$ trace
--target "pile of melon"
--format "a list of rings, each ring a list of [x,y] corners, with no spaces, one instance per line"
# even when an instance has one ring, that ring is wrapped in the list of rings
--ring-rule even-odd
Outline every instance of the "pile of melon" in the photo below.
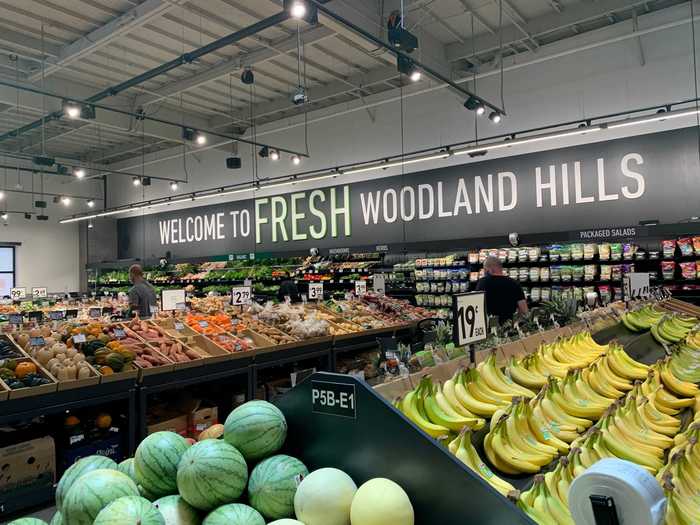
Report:
[[[205,439],[194,444],[173,432],[157,432],[148,436],[138,447],[135,456],[118,464],[104,456],[89,456],[78,461],[65,472],[58,484],[56,494],[56,512],[50,525],[266,525],[414,525],[413,510],[407,495],[395,482],[381,478],[370,480],[358,489],[349,475],[335,468],[323,468],[310,473],[299,459],[279,453],[287,434],[287,423],[281,411],[266,401],[251,401],[235,409],[226,420],[222,439]],[[21,518],[8,525],[46,525],[43,521],[32,518]]]

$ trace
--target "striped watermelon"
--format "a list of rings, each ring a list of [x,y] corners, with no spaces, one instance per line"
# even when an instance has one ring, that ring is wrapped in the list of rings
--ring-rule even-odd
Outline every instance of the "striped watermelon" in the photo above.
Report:
[[[165,525],[200,525],[201,521],[197,511],[186,502],[182,497],[176,495],[172,495],[161,498],[154,502],[154,506],[159,509],[165,520]]]
[[[165,521],[163,517],[156,507],[150,501],[138,496],[124,496],[112,502],[101,510],[97,516],[93,525],[165,525]]]
[[[129,458],[117,464],[117,470],[129,476],[134,482],[138,483],[135,475],[134,458]]]
[[[150,501],[154,501],[159,498],[158,497],[150,492],[141,485],[137,485],[139,492],[140,495],[146,499]]]
[[[256,466],[251,474],[248,489],[249,501],[252,506],[267,518],[276,519],[294,516],[294,497],[298,486],[308,473],[306,466],[296,458],[285,455],[277,455],[264,460]]]
[[[21,518],[8,523],[7,525],[47,525],[44,521],[36,518],[28,517],[24,517],[26,518]]]
[[[57,511],[52,518],[52,519],[49,525],[63,525],[62,515],[60,511]]]
[[[136,451],[134,464],[137,483],[143,486],[144,493],[156,499],[163,496],[176,493],[177,489],[176,475],[178,465],[182,456],[189,446],[185,438],[173,432],[160,431],[152,434],[145,438],[138,447]]]
[[[275,406],[267,401],[259,400],[252,400],[238,407],[228,416],[225,422],[224,439],[239,450],[248,461],[260,459],[275,453],[282,447],[287,435],[287,424],[283,413]]]
[[[253,508],[243,504],[229,504],[218,508],[209,514],[205,519],[202,525],[265,525],[265,519]]]
[[[277,520],[273,522],[271,522],[267,525],[306,525],[301,522],[297,520],[293,519],[284,518],[284,519]]]
[[[75,482],[64,498],[62,511],[63,521],[70,525],[92,525],[98,513],[110,503],[124,496],[138,496],[138,490],[136,484],[126,475],[116,470],[98,469],[85,474]]]
[[[117,469],[117,464],[112,459],[99,455],[92,455],[79,460],[66,470],[59,482],[57,487],[55,496],[57,509],[62,510],[63,501],[68,491],[76,481],[83,475],[91,471],[99,469]]]
[[[232,502],[239,498],[245,489],[248,478],[248,472],[247,465],[243,457],[235,447],[221,440],[205,440],[195,444],[184,453],[177,474],[177,487],[180,494],[185,501],[197,509],[206,510],[212,510],[221,505]]]

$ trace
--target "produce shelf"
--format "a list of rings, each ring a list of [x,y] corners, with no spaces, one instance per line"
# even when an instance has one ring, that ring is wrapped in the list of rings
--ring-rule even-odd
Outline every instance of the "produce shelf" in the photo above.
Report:
[[[534,525],[532,521],[511,503],[378,395],[369,385],[350,376],[328,373],[316,373],[289,392],[278,399],[277,404],[287,418],[289,430],[285,452],[301,459],[310,470],[331,466],[347,472],[358,485],[374,477],[387,477],[398,483],[409,495],[415,514],[415,524],[462,525],[466,523],[524,525]],[[320,391],[324,390],[337,391],[338,387],[347,392],[354,390],[355,410],[339,410],[336,415],[329,414],[319,404],[313,405],[312,390]]]

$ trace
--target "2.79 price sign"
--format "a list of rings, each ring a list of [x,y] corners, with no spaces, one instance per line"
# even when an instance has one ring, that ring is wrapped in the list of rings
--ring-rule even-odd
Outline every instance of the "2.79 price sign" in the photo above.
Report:
[[[461,294],[453,296],[453,316],[454,322],[453,337],[455,345],[460,346],[465,346],[486,339],[487,335],[485,297],[484,292],[475,292],[473,293]]]
[[[237,306],[241,306],[246,305],[251,303],[252,298],[251,287],[249,286],[240,286],[232,288],[231,293],[232,301],[232,305]]]

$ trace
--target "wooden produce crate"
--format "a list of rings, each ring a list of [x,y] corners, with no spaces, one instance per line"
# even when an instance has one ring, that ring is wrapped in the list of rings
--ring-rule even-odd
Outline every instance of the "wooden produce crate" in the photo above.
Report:
[[[81,379],[62,381],[57,380],[58,384],[58,391],[70,390],[87,386],[93,386],[99,384],[102,376],[93,366],[88,363],[88,367],[90,371],[90,377]]]
[[[246,329],[250,330],[266,338],[275,346],[279,347],[292,346],[297,344],[299,340],[287,334],[278,328],[271,325],[267,324],[259,320],[246,316],[241,319],[241,323],[246,326]]]
[[[178,339],[172,338],[173,343],[177,343],[183,346],[183,351],[190,351],[200,355],[200,358],[196,359],[191,359],[188,361],[178,361],[172,356],[164,354],[161,350],[161,348],[155,345],[150,345],[157,349],[160,354],[173,361],[175,369],[183,369],[199,367],[207,363],[211,362],[209,353],[193,347],[187,344],[183,338]]]
[[[9,389],[0,378],[0,402],[7,400],[9,396]]]
[[[226,332],[219,334],[206,336],[218,346],[230,354],[235,358],[249,357],[255,355],[256,351],[255,345],[247,350],[236,350],[236,347],[240,338],[245,336],[246,332],[250,332],[246,330],[247,331],[240,332],[240,337]],[[255,338],[251,337],[252,338],[255,344]],[[267,345],[271,344],[268,340]]]
[[[109,375],[104,375],[98,372],[100,376],[100,383],[108,383],[121,381],[128,380],[136,380],[139,376],[139,369],[133,364],[129,364],[128,367],[119,372],[114,373]]]
[[[33,387],[28,387],[16,389],[10,389],[6,382],[0,379],[0,383],[8,393],[7,399],[11,400],[23,398],[50,393],[56,392],[58,388],[58,382],[48,371],[32,358],[28,356],[16,359],[18,365],[24,362],[32,362],[37,368],[37,374],[51,381],[47,384]]]
[[[148,348],[158,356],[166,361],[168,364],[150,367],[143,367],[136,363],[134,365],[138,372],[138,380],[142,381],[144,377],[173,371],[175,368],[175,364],[169,359],[158,352],[153,346],[146,343],[140,343],[138,346],[143,349]]]
[[[185,337],[192,337],[200,334],[191,328],[183,321],[173,318],[164,318],[166,319],[152,320],[150,323],[157,327],[163,332],[170,337],[178,339]],[[182,329],[178,330],[175,326],[177,323],[182,324]]]
[[[222,348],[206,336],[201,335],[194,333],[196,335],[179,338],[179,342],[180,340],[190,348],[204,355],[203,360],[206,364],[224,361],[234,359],[235,355]]]

